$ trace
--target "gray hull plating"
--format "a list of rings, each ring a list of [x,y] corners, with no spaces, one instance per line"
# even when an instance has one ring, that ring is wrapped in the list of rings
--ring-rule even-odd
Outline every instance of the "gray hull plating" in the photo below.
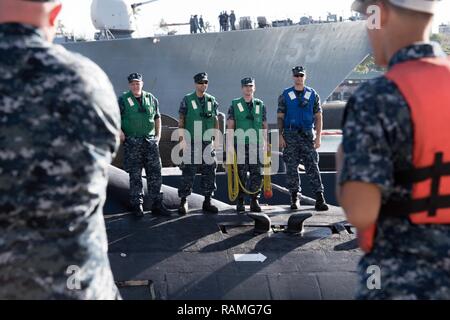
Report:
[[[291,68],[295,65],[305,65],[308,73],[308,85],[315,87],[324,101],[346,77],[369,53],[369,45],[366,39],[364,22],[346,22],[344,23],[322,24],[204,34],[172,36],[157,38],[130,39],[64,44],[67,49],[83,54],[99,64],[110,78],[118,95],[128,89],[126,79],[127,75],[132,72],[139,72],[144,74],[145,89],[154,93],[159,99],[162,113],[177,117],[179,104],[184,95],[193,90],[193,74],[204,71],[209,73],[210,83],[209,92],[217,97],[221,106],[220,111],[225,113],[232,99],[240,95],[240,79],[246,76],[256,77],[257,96],[265,101],[268,111],[268,121],[273,124],[276,120],[277,98],[283,89],[291,85]]]

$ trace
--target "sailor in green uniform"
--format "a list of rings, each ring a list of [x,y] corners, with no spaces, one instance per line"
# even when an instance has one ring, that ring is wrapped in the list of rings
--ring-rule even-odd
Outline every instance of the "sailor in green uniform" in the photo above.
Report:
[[[207,73],[200,73],[194,76],[195,86],[195,91],[185,96],[182,100],[179,111],[180,117],[179,124],[180,132],[180,140],[185,160],[188,153],[188,161],[184,161],[182,165],[182,177],[181,184],[178,190],[178,194],[181,199],[180,206],[178,211],[180,215],[186,215],[188,211],[188,205],[187,198],[192,192],[195,176],[197,172],[201,172],[201,193],[205,198],[203,205],[203,211],[206,213],[218,213],[218,208],[211,204],[211,198],[216,190],[216,176],[217,162],[215,156],[215,151],[213,146],[214,140],[213,129],[219,129],[218,120],[218,103],[213,95],[206,93],[208,86],[208,77]],[[211,161],[208,161],[203,157],[204,151],[211,152]]]
[[[261,212],[261,208],[258,201],[260,194],[262,183],[262,173],[263,153],[266,149],[267,133],[267,124],[266,109],[263,101],[254,97],[255,89],[255,79],[248,77],[241,80],[241,85],[243,96],[233,100],[228,112],[227,123],[227,136],[230,130],[234,130],[234,137],[227,137],[228,149],[233,148],[232,143],[236,151],[239,177],[242,184],[251,194],[251,201],[250,210],[254,212]],[[244,190],[240,187],[237,205],[237,213],[245,212]],[[249,176],[247,179],[247,172],[249,172]]]
[[[142,181],[142,169],[144,168],[146,172],[149,197],[152,201],[152,213],[159,215],[169,216],[170,213],[162,202],[163,198],[161,191],[162,180],[161,173],[161,162],[159,150],[159,142],[161,135],[161,121],[158,100],[150,93],[143,90],[143,79],[141,74],[133,73],[128,78],[129,86],[130,90],[119,97],[119,104],[121,115],[121,139],[124,144],[124,168],[129,173],[130,181],[130,201],[132,209],[136,216],[140,217],[144,215],[143,204],[143,199],[144,195]]]

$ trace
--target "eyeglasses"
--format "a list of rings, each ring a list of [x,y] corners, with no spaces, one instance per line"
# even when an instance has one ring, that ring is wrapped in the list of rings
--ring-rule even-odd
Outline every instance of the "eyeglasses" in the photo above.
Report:
[[[293,76],[297,78],[299,77],[303,78],[304,76],[304,74],[298,74],[296,75]]]

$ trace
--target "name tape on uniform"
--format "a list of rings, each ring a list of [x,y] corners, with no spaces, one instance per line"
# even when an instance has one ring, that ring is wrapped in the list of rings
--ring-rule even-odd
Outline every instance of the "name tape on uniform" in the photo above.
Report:
[[[304,96],[306,100],[310,100],[309,99],[311,96],[311,92],[309,91],[307,91]]]
[[[208,107],[207,106],[208,112],[212,112],[212,105],[211,101],[208,101],[207,105]]]
[[[290,91],[289,94],[288,94],[291,99],[291,100],[295,100],[297,98],[294,92],[292,91]]]
[[[192,101],[192,106],[194,110],[197,110],[198,107],[195,101]]]
[[[256,104],[255,110],[255,114],[258,114],[259,116],[260,112],[260,105],[258,104]]]
[[[239,109],[240,112],[244,112],[244,109],[241,103],[239,102],[237,105]]]
[[[128,102],[131,107],[135,106],[134,105],[134,103],[131,97],[128,97]]]

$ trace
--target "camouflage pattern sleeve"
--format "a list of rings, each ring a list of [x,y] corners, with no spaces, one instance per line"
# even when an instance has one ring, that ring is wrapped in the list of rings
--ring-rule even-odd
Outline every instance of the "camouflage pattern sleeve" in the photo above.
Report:
[[[0,255],[9,258],[0,260],[0,299],[113,299],[119,297],[113,278],[107,254],[107,242],[103,212],[108,179],[107,169],[119,145],[120,114],[116,96],[109,80],[102,70],[88,59],[71,53],[60,47],[47,44],[32,30],[16,25],[13,30],[24,29],[25,37],[0,38],[0,66],[0,158]],[[76,270],[81,290],[74,290],[68,286],[68,269]],[[14,64],[3,64],[10,56],[14,56]],[[23,88],[19,95],[14,95],[11,88]],[[33,44],[33,48],[25,45],[26,40]],[[2,79],[5,75],[12,78],[6,82]]]
[[[315,103],[313,108],[313,112],[314,114],[318,113],[321,113],[322,111],[321,100],[319,95],[316,91],[315,94],[315,98],[316,96]]]
[[[285,98],[283,94],[281,94],[278,99],[278,106],[277,113],[280,113],[285,114],[286,112],[286,105]]]
[[[155,112],[154,120],[161,118],[160,110],[159,105],[159,101],[155,96],[154,98],[154,102],[155,108],[156,114]]]
[[[125,104],[122,96],[120,96],[117,101],[118,101],[119,111],[120,109],[120,115],[122,116],[124,114],[125,110]]]
[[[181,102],[180,104],[179,113],[180,115],[184,115],[184,117],[187,113],[187,109],[186,98],[184,97]]]
[[[263,102],[262,111],[263,109],[262,120],[263,122],[267,122],[267,110],[265,105]]]
[[[410,111],[407,103],[395,84],[383,76],[369,81],[361,86],[349,100],[344,113],[343,126],[343,144],[345,156],[344,166],[341,175],[341,184],[347,181],[360,181],[377,184],[381,189],[384,197],[404,198],[410,195],[412,189],[394,185],[393,172],[397,170],[409,170],[413,168],[412,156],[413,152],[413,132]]]
[[[380,112],[379,101],[376,90],[367,83],[362,85],[348,101],[345,111],[345,116],[343,128],[343,146],[345,157],[342,171],[340,177],[340,184],[350,181],[356,181],[370,183],[374,184],[380,187],[384,195],[387,195],[393,184],[393,164],[391,160],[392,152],[390,141],[386,138],[384,124],[380,116]]]
[[[227,113],[227,120],[235,120],[234,111],[234,110],[233,106],[230,106]]]

